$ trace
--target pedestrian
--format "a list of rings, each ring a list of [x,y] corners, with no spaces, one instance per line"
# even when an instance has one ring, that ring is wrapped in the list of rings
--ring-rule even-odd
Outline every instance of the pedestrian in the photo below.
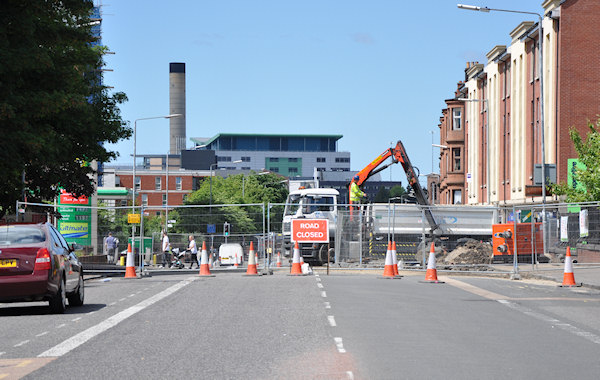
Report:
[[[195,240],[193,235],[189,235],[189,240],[188,251],[190,251],[191,255],[191,260],[190,269],[192,269],[194,263],[196,263],[196,265],[199,269],[199,266],[197,256],[197,248]]]
[[[105,250],[107,254],[107,261],[110,263],[114,262],[116,264],[115,258],[117,255],[117,244],[118,240],[114,237],[113,238],[112,232],[109,232],[107,237],[105,239]]]
[[[171,256],[170,258],[171,247],[169,239],[167,234],[166,231],[163,231],[162,246],[163,258],[162,263],[163,267],[171,267]]]

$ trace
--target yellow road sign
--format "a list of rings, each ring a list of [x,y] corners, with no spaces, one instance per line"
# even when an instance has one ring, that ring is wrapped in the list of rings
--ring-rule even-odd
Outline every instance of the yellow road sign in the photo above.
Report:
[[[128,223],[131,224],[139,224],[141,220],[140,214],[128,214]]]

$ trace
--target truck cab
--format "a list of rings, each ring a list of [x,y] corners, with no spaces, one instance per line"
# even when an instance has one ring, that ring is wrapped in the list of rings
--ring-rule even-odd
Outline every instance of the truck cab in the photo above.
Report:
[[[316,189],[301,189],[290,192],[287,199],[283,219],[284,255],[287,257],[291,257],[293,246],[291,240],[291,219],[327,219],[329,222],[329,233],[330,239],[329,246],[325,243],[303,243],[299,244],[300,252],[306,262],[311,262],[318,265],[327,261],[327,250],[334,247],[337,217],[339,192],[334,189],[314,188]]]

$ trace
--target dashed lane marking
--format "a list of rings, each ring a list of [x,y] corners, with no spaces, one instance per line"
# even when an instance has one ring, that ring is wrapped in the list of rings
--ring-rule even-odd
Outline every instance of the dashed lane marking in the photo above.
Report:
[[[346,351],[343,345],[343,341],[341,337],[334,337],[334,339],[338,352],[342,353],[346,353]]]
[[[127,298],[121,298],[121,300],[120,298],[118,302],[121,302],[125,300]]]
[[[72,319],[72,322],[75,322],[82,319],[82,317],[79,317]]]
[[[30,342],[30,340],[27,340],[23,341],[14,345],[13,347],[19,347],[24,345]]]
[[[324,286],[320,283],[317,283],[317,286],[322,289],[323,287]]]
[[[325,308],[327,309],[331,309],[331,307],[330,302],[324,302]]]
[[[40,333],[34,336],[39,337],[40,337],[45,335],[49,333],[50,332],[46,331],[41,333]]]
[[[322,290],[321,295],[324,299],[325,298],[327,297],[326,293],[327,292],[323,291]]]
[[[66,326],[66,324],[61,324],[55,327],[58,329],[62,328]]]
[[[327,316],[329,324],[333,327],[336,327],[337,326],[334,316]]]
[[[195,281],[198,277],[190,277],[182,281],[145,300],[106,319],[98,324],[87,329],[73,336],[44,352],[38,355],[38,357],[59,357],[78,347],[89,340],[107,330],[115,326],[126,319],[174,293],[180,289]]]

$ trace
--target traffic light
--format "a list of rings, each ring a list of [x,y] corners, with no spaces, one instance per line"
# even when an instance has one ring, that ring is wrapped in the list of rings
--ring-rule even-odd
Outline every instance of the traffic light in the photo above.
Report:
[[[229,236],[230,232],[230,224],[226,222],[224,224],[224,236]]]

